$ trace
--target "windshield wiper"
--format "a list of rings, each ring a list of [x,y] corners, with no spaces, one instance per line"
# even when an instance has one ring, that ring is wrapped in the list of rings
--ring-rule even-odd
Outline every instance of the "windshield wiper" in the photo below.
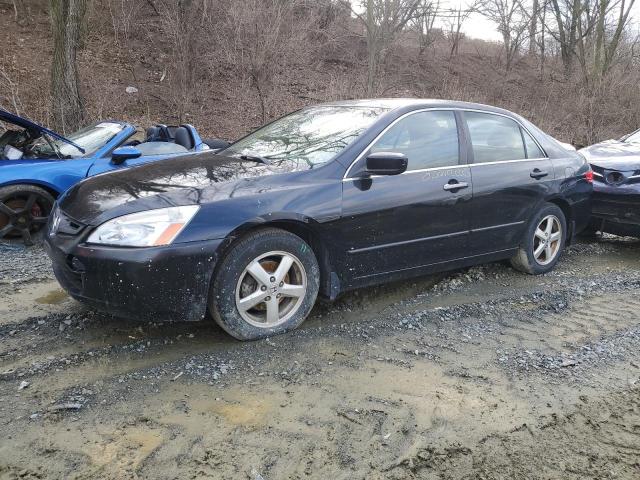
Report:
[[[58,157],[60,159],[65,159],[65,157],[61,152],[59,148],[56,144],[54,140],[50,139],[46,132],[43,136],[49,146],[54,152]]]
[[[251,154],[241,154],[239,158],[243,160],[252,161],[269,165],[271,162],[268,158],[257,155]]]

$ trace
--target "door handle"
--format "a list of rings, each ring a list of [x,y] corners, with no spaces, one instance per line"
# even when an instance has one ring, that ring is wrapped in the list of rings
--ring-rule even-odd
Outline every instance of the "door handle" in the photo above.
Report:
[[[449,181],[455,183],[450,183],[444,184],[443,189],[446,191],[452,191],[461,189],[468,188],[469,184],[465,182],[459,182],[455,180]]]
[[[544,171],[539,170],[541,169],[535,168],[530,174],[530,176],[531,178],[538,179],[548,176],[548,172]]]

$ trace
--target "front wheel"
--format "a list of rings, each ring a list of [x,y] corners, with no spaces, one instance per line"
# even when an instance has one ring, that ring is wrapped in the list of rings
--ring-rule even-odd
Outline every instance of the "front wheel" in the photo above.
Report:
[[[319,288],[319,267],[312,249],[299,237],[283,230],[270,228],[251,233],[231,247],[216,269],[210,294],[209,307],[214,320],[229,334],[240,340],[253,340],[285,332],[297,327],[306,319],[314,304]]]
[[[549,203],[542,207],[529,223],[522,243],[518,251],[511,259],[512,266],[518,270],[534,275],[546,273],[553,269],[559,260],[566,242],[566,220],[563,212],[558,206]]]
[[[12,185],[0,188],[0,241],[21,241],[26,245],[33,245],[41,236],[55,201],[50,193],[36,186],[30,185]]]

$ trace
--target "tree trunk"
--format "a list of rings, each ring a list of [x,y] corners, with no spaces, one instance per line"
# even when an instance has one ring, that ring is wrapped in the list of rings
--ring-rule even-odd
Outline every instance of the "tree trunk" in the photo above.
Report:
[[[76,59],[77,51],[81,42],[82,28],[87,9],[87,0],[50,0],[50,8],[51,24],[54,47],[51,68],[51,91],[53,124],[55,128],[64,133],[76,130],[84,124],[85,118],[85,112],[79,88],[79,79]]]
[[[367,16],[366,25],[368,57],[367,79],[366,90],[367,96],[374,96],[378,73],[379,55],[379,49],[377,35],[377,27],[374,20],[374,9],[373,0],[368,0],[366,14]]]
[[[538,0],[533,0],[532,7],[532,12],[529,27],[529,55],[531,56],[535,55],[536,51],[536,44],[537,22],[538,16],[539,4]]]
[[[546,14],[546,5],[542,8],[541,24],[542,28],[541,31],[540,54],[540,78],[543,79],[544,75],[546,56],[546,46],[545,42],[546,42],[545,36]]]
[[[598,18],[596,26],[595,42],[594,47],[594,63],[593,68],[594,77],[600,76],[604,70],[603,66],[604,62],[605,38],[605,28],[606,16],[609,0],[600,0],[598,8]]]

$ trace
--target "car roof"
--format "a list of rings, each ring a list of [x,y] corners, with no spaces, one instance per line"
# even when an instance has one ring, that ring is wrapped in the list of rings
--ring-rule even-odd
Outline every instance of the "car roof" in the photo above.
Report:
[[[470,109],[513,115],[514,113],[500,108],[484,104],[441,99],[398,98],[377,98],[375,99],[360,99],[331,102],[322,104],[332,106],[345,106],[379,108],[384,108],[392,110],[410,107],[421,108],[447,108]]]

